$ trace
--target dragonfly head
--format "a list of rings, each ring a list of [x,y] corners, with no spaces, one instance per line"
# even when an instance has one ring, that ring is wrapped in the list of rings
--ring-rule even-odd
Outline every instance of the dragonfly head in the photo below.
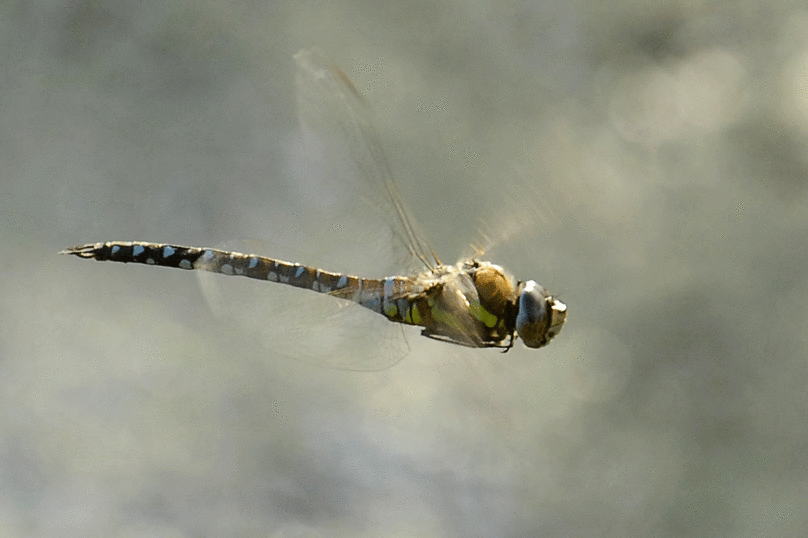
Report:
[[[539,348],[545,345],[561,331],[566,319],[567,305],[554,298],[541,286],[531,279],[520,286],[516,324],[517,334],[524,342],[527,347],[534,348]]]

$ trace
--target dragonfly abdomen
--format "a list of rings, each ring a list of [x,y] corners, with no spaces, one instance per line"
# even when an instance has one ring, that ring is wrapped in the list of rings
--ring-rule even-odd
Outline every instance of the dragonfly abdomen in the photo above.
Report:
[[[97,243],[68,248],[60,253],[102,261],[112,261],[124,263],[137,263],[191,270],[200,270],[234,276],[243,276],[249,278],[281,283],[322,293],[327,293],[344,288],[359,288],[359,278],[312,268],[298,263],[292,263],[256,255],[225,251],[211,248],[190,247],[158,243],[112,241],[114,242]],[[345,298],[352,299],[348,293]]]
[[[107,242],[90,244],[65,249],[59,254],[68,254],[89,259],[95,259],[99,261],[113,261],[125,263],[140,263],[150,265],[158,265],[190,270],[194,268],[193,263],[203,250],[192,247],[182,247],[173,245],[138,242]]]
[[[158,243],[112,241],[114,242],[97,243],[68,248],[60,253],[96,260],[146,264],[190,270],[201,270],[233,276],[242,276],[253,279],[270,281],[327,294],[355,302],[396,322],[419,325],[421,320],[418,307],[408,300],[407,296],[413,289],[412,279],[401,277],[390,277],[382,279],[369,279],[321,270],[297,263],[292,263],[261,256],[208,248],[190,247]]]

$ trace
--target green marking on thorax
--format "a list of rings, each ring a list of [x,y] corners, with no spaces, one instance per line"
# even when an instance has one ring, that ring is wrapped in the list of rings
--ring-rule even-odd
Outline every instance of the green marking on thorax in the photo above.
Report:
[[[384,306],[384,314],[389,317],[395,317],[398,313],[398,307],[395,303],[391,302]]]
[[[422,320],[419,307],[415,304],[411,304],[408,308],[407,317],[407,321],[408,321],[415,325],[420,325]]]
[[[471,313],[475,318],[483,323],[486,327],[491,328],[495,327],[499,321],[497,316],[489,312],[477,302],[471,304],[469,308]]]

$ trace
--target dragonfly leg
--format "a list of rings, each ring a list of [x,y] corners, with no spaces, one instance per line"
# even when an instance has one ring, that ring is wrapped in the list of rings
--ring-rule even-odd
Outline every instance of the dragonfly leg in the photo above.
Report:
[[[507,345],[505,346],[496,346],[498,347],[502,347],[502,353],[506,353],[507,352],[511,349],[513,348],[515,339],[514,338],[514,334],[512,331],[509,336],[509,340]]]

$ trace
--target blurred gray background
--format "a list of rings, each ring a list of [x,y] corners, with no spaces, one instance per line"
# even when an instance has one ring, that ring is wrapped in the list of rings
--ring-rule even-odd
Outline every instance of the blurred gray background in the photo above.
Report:
[[[805,536],[808,528],[808,348],[806,252],[808,241],[808,10],[793,2],[338,2],[78,2],[5,2],[1,4],[0,141],[0,302],[0,527],[4,536],[435,536]],[[293,53],[317,45],[345,70],[372,107],[400,189],[445,262],[467,253],[470,241],[491,238],[488,256],[523,278],[535,278],[570,304],[568,324],[554,343],[538,352],[518,345],[509,353],[459,349],[409,334],[411,352],[400,364],[380,373],[335,372],[280,358],[214,317],[192,275],[178,271],[82,261],[56,255],[64,247],[101,240],[152,240],[207,246],[232,238],[272,239],[272,232],[288,226],[299,198],[287,156],[296,131]]]

